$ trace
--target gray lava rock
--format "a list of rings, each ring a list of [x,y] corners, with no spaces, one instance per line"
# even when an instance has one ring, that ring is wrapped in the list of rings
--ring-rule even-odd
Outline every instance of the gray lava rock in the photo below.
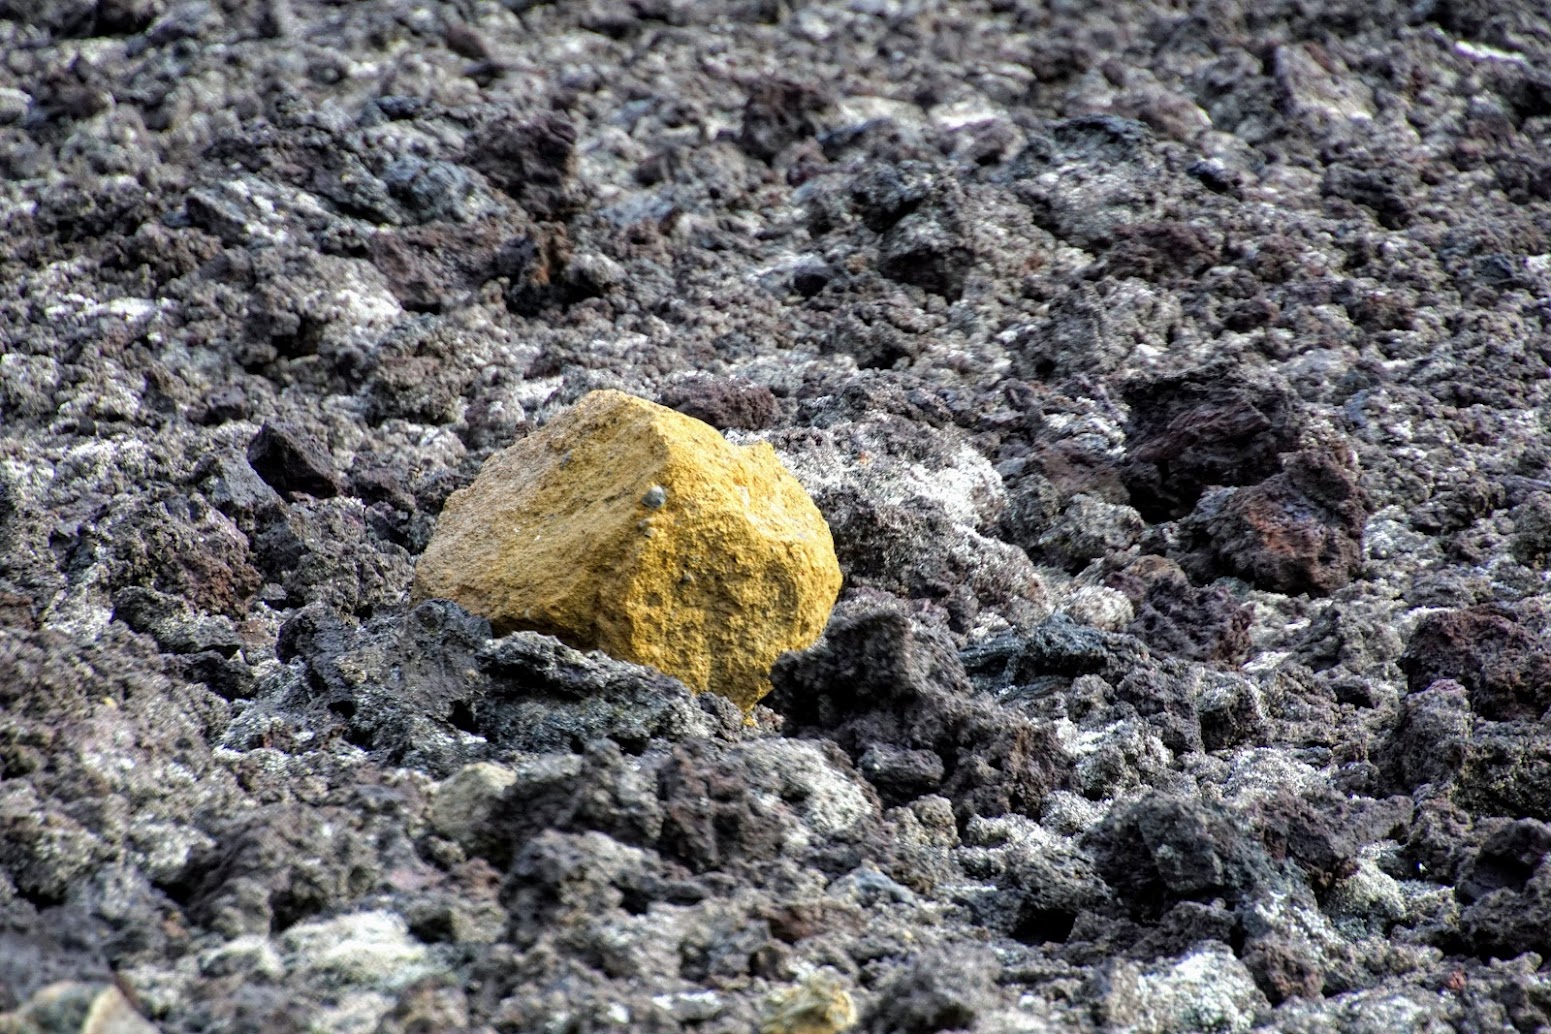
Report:
[[[720,430],[741,429],[755,431],[767,429],[775,422],[779,405],[769,388],[755,384],[698,376],[671,383],[657,399],[660,404],[701,420]]]
[[[0,1009],[0,1028],[122,1013],[111,986],[162,1030],[782,1031],[801,1022],[882,1030],[1540,1030],[1550,1025],[1544,825],[1551,822],[1545,655],[1551,451],[1546,445],[1551,166],[1544,149],[1551,53],[1535,4],[1085,4],[856,2],[376,4],[0,0]],[[405,605],[405,589],[448,496],[497,450],[600,385],[663,401],[780,452],[829,519],[850,586],[823,643],[778,662],[771,704],[748,715],[655,673],[528,635],[499,637],[455,607]]]
[[[880,1033],[897,1031],[919,1034],[958,1029],[972,1029],[997,1002],[993,984],[998,966],[990,955],[961,951],[924,954],[882,988],[875,1007],[862,1018],[863,1029]]]
[[[935,769],[928,754],[935,755],[945,774],[939,792],[953,801],[960,818],[1036,808],[1064,765],[1064,756],[1048,731],[983,699],[971,698],[963,667],[949,643],[913,623],[901,608],[884,603],[858,601],[839,605],[819,646],[780,658],[771,676],[775,688],[765,703],[786,717],[790,732],[831,738],[858,762],[882,743],[909,752],[929,770]],[[899,789],[898,780],[886,777],[885,784]]]

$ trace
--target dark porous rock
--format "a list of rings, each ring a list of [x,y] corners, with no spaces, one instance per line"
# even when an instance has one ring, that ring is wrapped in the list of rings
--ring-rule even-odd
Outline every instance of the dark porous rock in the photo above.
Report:
[[[865,440],[878,436],[877,444],[889,452],[902,448],[924,458],[946,459],[964,440],[955,433],[920,435],[918,425],[941,430],[955,423],[955,412],[946,402],[958,393],[946,392],[907,373],[879,371],[833,380],[828,378],[806,386],[799,394],[799,421],[819,427],[845,431],[844,423],[855,423],[858,436]]]
[[[64,907],[44,911],[49,920],[35,931],[22,928],[40,922],[37,911],[28,916],[25,909],[8,909],[5,927],[0,929],[0,1016],[16,1009],[38,992],[58,982],[81,980],[112,980],[111,969],[103,955],[103,941],[106,933],[101,924],[75,908]]]
[[[967,532],[938,507],[925,499],[909,506],[879,503],[854,490],[837,490],[822,495],[820,505],[833,534],[837,557],[849,584],[911,598],[922,598],[941,602],[956,630],[967,631],[984,605],[1009,605],[1016,610],[1033,610],[1030,604],[1043,601],[1043,587],[1026,554]]]
[[[1131,670],[1145,655],[1133,639],[1080,624],[1067,615],[1058,613],[1043,621],[1024,634],[1006,633],[966,647],[961,654],[962,662],[981,688],[997,693],[1045,677],[1073,678],[1089,674],[1117,673]]]
[[[837,278],[837,271],[830,265],[817,258],[809,258],[799,262],[792,272],[791,279],[792,288],[805,298],[810,298],[816,295]]]
[[[515,215],[509,218],[486,216],[469,223],[442,221],[382,229],[367,238],[363,250],[398,302],[409,312],[432,314],[454,310],[480,288],[493,273],[498,273],[503,246],[529,224]]]
[[[1220,808],[1155,792],[1111,815],[1091,837],[1099,872],[1134,916],[1154,921],[1181,900],[1208,901],[1220,896],[1235,904],[1276,879],[1273,862],[1241,817]]]
[[[1469,815],[1446,797],[1437,796],[1423,799],[1418,805],[1403,844],[1403,858],[1411,873],[1422,875],[1452,885],[1464,867],[1474,856],[1481,839]]]
[[[725,748],[710,739],[688,739],[674,746],[657,773],[663,812],[661,853],[696,871],[758,871],[795,852],[813,866],[836,876],[874,859],[890,860],[894,852],[879,820],[878,799],[856,773],[847,756],[830,740],[783,740]]]
[[[642,890],[654,883],[661,884],[660,863],[651,854],[621,844],[598,832],[579,834],[548,830],[531,840],[514,860],[501,895],[510,918],[511,932],[520,944],[538,939],[549,919],[565,913],[603,915],[619,911],[622,900],[651,900]]]
[[[190,480],[197,485],[210,504],[233,521],[246,534],[250,534],[261,522],[274,519],[282,512],[285,501],[252,467],[241,453],[231,452],[203,457],[194,470]]]
[[[1109,577],[1108,584],[1129,594],[1143,588],[1136,605],[1136,616],[1125,628],[1155,652],[1188,660],[1232,666],[1241,662],[1250,651],[1249,630],[1253,621],[1253,611],[1222,585],[1193,587],[1177,565],[1155,558],[1168,566],[1141,575],[1125,571]]]
[[[230,620],[220,617],[206,617],[196,614],[184,599],[139,586],[131,586],[117,592],[113,598],[114,618],[123,621],[136,631],[151,635],[163,650],[172,653],[187,654],[211,651],[230,657],[242,644]]]
[[[892,744],[874,744],[863,753],[857,763],[858,769],[876,789],[886,804],[906,803],[938,790],[946,773],[943,759],[931,750],[903,749]]]
[[[1205,679],[1195,702],[1196,720],[1199,726],[1203,750],[1207,751],[1230,750],[1245,744],[1262,744],[1269,741],[1270,727],[1262,693],[1251,683],[1235,675],[1224,673]]]
[[[769,813],[758,814],[750,810],[735,788],[739,773],[703,745],[691,742],[677,747],[658,775],[663,804],[662,850],[669,856],[681,861],[693,871],[702,872],[734,864],[741,857],[773,857],[778,853],[783,825]]]
[[[1220,365],[1160,378],[1139,380],[1127,386],[1125,397],[1131,411],[1126,462],[1121,471],[1133,504],[1148,520],[1173,519],[1187,514],[1208,486],[1251,485],[1280,471],[1282,454],[1296,449],[1302,416],[1289,391],[1272,383],[1256,383]]]
[[[1408,791],[1425,784],[1444,788],[1459,775],[1469,753],[1473,722],[1467,690],[1456,681],[1438,678],[1423,689],[1413,691],[1402,698],[1398,716],[1382,757],[1397,787]]]
[[[1293,937],[1274,935],[1258,938],[1242,952],[1241,959],[1255,979],[1257,985],[1272,1004],[1280,1004],[1291,999],[1317,999],[1322,996],[1326,975],[1316,955],[1306,950],[1306,945]]]
[[[466,160],[500,189],[510,195],[536,220],[560,219],[572,214],[581,206],[581,200],[575,183],[577,131],[574,125],[560,115],[546,114],[527,119],[514,115],[505,115],[484,126],[470,142]]]
[[[885,231],[879,246],[879,272],[893,280],[912,285],[954,301],[963,294],[965,281],[976,256],[958,225],[958,217],[950,211],[934,208],[905,215]]]
[[[940,190],[940,184],[930,167],[920,162],[903,162],[895,164],[880,164],[868,168],[852,182],[852,200],[866,225],[876,232],[883,232],[909,214],[917,210]]]
[[[199,922],[230,937],[276,932],[324,912],[337,903],[349,902],[374,890],[381,875],[379,856],[343,809],[313,809],[297,805],[272,805],[219,821],[214,844],[193,855],[169,891]]]
[[[1463,867],[1455,892],[1463,907],[1459,921],[1459,934],[1464,950],[1481,958],[1511,958],[1529,951],[1545,954],[1551,947],[1551,866],[1547,860],[1551,850],[1551,827],[1534,819],[1522,819],[1506,823],[1485,839],[1475,857]]]
[[[449,423],[454,419],[466,378],[448,362],[433,356],[398,356],[384,359],[373,372],[371,384],[372,394],[372,419],[377,422],[395,418],[406,419],[429,424]]]
[[[1411,514],[1412,526],[1434,533],[1463,531],[1502,507],[1506,498],[1504,486],[1494,480],[1478,475],[1464,477],[1440,490]]]
[[[473,191],[473,178],[464,167],[446,161],[410,155],[396,159],[384,169],[381,177],[389,191],[415,221],[424,222],[453,220],[460,216],[464,199]]]
[[[112,589],[142,587],[183,597],[196,609],[242,618],[247,612],[250,599],[263,583],[248,542],[236,526],[197,495],[170,495],[160,500],[140,499],[112,509],[84,539],[99,544],[94,553],[105,561],[107,581]],[[81,560],[93,553],[83,550]]]
[[[984,1015],[1000,1003],[995,984],[1000,968],[993,954],[985,951],[960,949],[921,953],[883,985],[874,1005],[862,1018],[860,1029],[879,1034],[898,1032],[925,1034],[941,1031],[974,1029]]]
[[[1120,374],[1128,368],[1128,361],[1144,348],[1165,348],[1167,327],[1178,317],[1175,300],[1155,287],[1137,279],[1103,280],[1097,285],[1085,282],[1058,295],[1038,318],[1019,332],[1013,342],[1014,369],[1022,377],[1037,380]]]
[[[29,803],[16,795],[0,803],[0,871],[16,894],[39,909],[68,903],[76,884],[87,879],[92,871],[111,862],[117,851],[91,829],[56,807],[39,807],[36,801]]]
[[[1131,507],[1108,503],[1097,497],[1080,493],[1072,497],[1065,508],[1039,536],[1035,544],[1041,553],[1070,572],[1079,572],[1093,560],[1125,551],[1140,537],[1143,530],[1143,520]]]
[[[1138,941],[1132,953],[1135,957],[1144,958],[1183,954],[1200,941],[1218,941],[1224,944],[1231,943],[1238,922],[1233,912],[1216,902],[1205,903],[1183,900],[1164,913],[1155,926],[1148,928]]]
[[[1126,226],[1117,230],[1115,242],[1104,259],[1111,275],[1152,280],[1179,280],[1197,276],[1217,263],[1221,248],[1221,240],[1205,227],[1177,222],[1159,222]]]
[[[1322,800],[1311,801],[1281,789],[1259,802],[1250,820],[1272,859],[1290,858],[1303,870],[1315,892],[1325,893],[1338,881],[1356,873],[1358,852],[1368,844],[1402,835],[1409,826],[1413,806],[1405,797],[1382,801],[1355,797],[1348,799],[1331,792]]]
[[[301,493],[320,498],[330,498],[340,493],[341,487],[338,474],[326,446],[306,429],[289,422],[266,422],[249,445],[247,452],[248,462],[264,481],[281,493]]]
[[[1198,700],[1206,696],[1201,692],[1203,679],[1188,670],[1181,671],[1178,665],[1166,664],[1157,669],[1137,667],[1118,679],[1114,689],[1115,699],[1145,719],[1168,749],[1176,753],[1198,752],[1206,748]],[[1214,700],[1214,705],[1226,711],[1213,716],[1213,734],[1231,737],[1244,730],[1238,727],[1256,724],[1252,699],[1237,691],[1230,691],[1230,700]]]
[[[887,312],[870,306],[849,306],[828,326],[820,343],[823,352],[851,356],[859,368],[866,370],[895,370],[909,367],[925,346],[920,335],[889,320]]]
[[[659,802],[655,774],[625,756],[614,742],[603,738],[586,744],[579,757],[555,754],[541,756],[537,761],[517,765],[517,778],[474,835],[487,843],[486,854],[495,865],[504,866],[511,860],[513,851],[547,829],[602,832],[621,843],[655,847],[664,831],[664,805]]]
[[[596,652],[585,654],[539,633],[517,632],[489,642],[479,653],[478,665],[491,681],[485,697],[471,705],[476,730],[503,748],[527,751],[573,750],[582,744],[605,736],[633,751],[640,749],[653,737],[675,740],[687,737],[716,735],[719,730],[742,725],[735,706],[717,694],[694,695],[681,683],[652,669],[616,660]]]
[[[1315,616],[1299,639],[1295,652],[1296,657],[1316,673],[1334,670],[1361,671],[1375,664],[1392,663],[1400,658],[1403,643],[1398,632],[1388,621],[1377,620],[1364,606],[1333,601]]]
[[[489,638],[489,623],[443,601],[428,601],[404,616],[380,620],[363,627],[341,618],[335,610],[318,602],[305,607],[282,626],[275,650],[280,661],[300,662],[306,681],[291,688],[278,706],[318,729],[336,728],[349,740],[389,762],[411,759],[440,774],[479,753],[478,745],[466,745],[460,732],[470,700],[480,686],[475,656]]]
[[[545,224],[532,232],[509,240],[496,251],[493,263],[496,272],[510,280],[504,297],[509,310],[520,315],[535,316],[552,309],[565,309],[591,299],[601,298],[619,289],[627,279],[624,267],[600,252],[574,250],[562,224]]]
[[[537,633],[519,633],[491,640],[488,620],[469,614],[451,602],[431,600],[407,612],[356,625],[320,603],[302,609],[282,627],[276,652],[282,661],[301,661],[306,683],[289,688],[277,706],[315,727],[333,728],[386,763],[416,764],[443,776],[470,762],[522,752],[572,751],[604,737],[639,751],[653,738],[707,735],[733,721],[716,699],[694,698],[680,683],[654,671],[594,654],[583,654]]]
[[[404,471],[386,462],[376,462],[358,455],[357,460],[350,473],[349,485],[350,493],[368,504],[383,503],[401,512],[412,513],[417,509],[417,502],[408,485]]]
[[[1551,565],[1551,494],[1536,491],[1513,509],[1514,531],[1511,546],[1513,554],[1520,562],[1538,569],[1545,569]]]
[[[1194,577],[1205,580],[1221,574],[1237,575],[1266,590],[1291,594],[1327,595],[1349,584],[1362,565],[1362,536],[1368,513],[1366,497],[1353,471],[1336,450],[1299,452],[1286,461],[1285,470],[1252,487],[1239,489],[1204,500],[1185,523],[1187,536],[1197,549],[1180,557],[1181,566]]]
[[[751,84],[743,110],[743,118],[738,140],[743,149],[760,160],[770,162],[789,146],[813,136],[818,129],[814,117],[829,105],[829,99],[823,91],[807,84],[773,78],[759,80]]]
[[[169,674],[206,686],[210,691],[229,701],[251,698],[256,688],[255,668],[241,656],[232,656],[230,647],[223,643],[215,643],[215,648],[180,654],[168,667]]]
[[[1110,889],[1098,876],[1089,857],[1074,842],[1065,839],[1053,840],[1031,820],[1016,815],[993,819],[976,819],[964,830],[964,848],[955,854],[963,869],[977,878],[995,882],[997,893],[972,897],[967,903],[975,912],[979,923],[1030,946],[1068,943],[1081,915],[1113,914],[1116,910]]]
[[[251,403],[241,386],[236,384],[223,386],[210,394],[199,408],[190,412],[190,419],[198,423],[209,425],[217,425],[229,422],[247,419],[251,412]]]
[[[1534,819],[1522,819],[1504,824],[1485,840],[1474,858],[1461,873],[1456,888],[1456,895],[1464,904],[1473,904],[1496,892],[1504,890],[1522,893],[1542,861],[1551,849],[1551,827]]]
[[[1062,511],[1064,503],[1061,492],[1049,478],[1035,469],[1032,462],[1017,460],[998,467],[1008,494],[1007,508],[999,522],[999,536],[1033,554],[1041,550],[1040,540],[1050,528],[1052,522]]]
[[[1012,811],[1035,811],[1066,765],[1065,755],[1047,730],[974,694],[955,650],[939,634],[915,624],[901,606],[880,601],[856,600],[839,605],[820,644],[805,652],[783,655],[772,672],[773,692],[764,702],[787,718],[787,733],[833,739],[857,763],[878,745],[936,754],[944,771],[938,792],[952,801],[962,821],[973,815],[993,816]]]
[[[671,382],[658,396],[658,403],[702,421],[720,430],[739,429],[758,431],[770,427],[775,421],[778,411],[778,403],[769,388],[762,385],[715,377],[697,376]]]
[[[1521,720],[1510,722],[1473,724],[1464,760],[1459,769],[1459,785],[1455,795],[1464,806],[1486,815],[1515,815],[1551,822],[1551,749],[1541,720]],[[1446,739],[1442,745],[1446,751],[1450,745]]]
[[[269,580],[283,589],[287,605],[298,608],[317,602],[346,613],[368,616],[383,606],[398,604],[407,592],[413,572],[405,549],[392,540],[392,531],[372,519],[372,513],[359,499],[344,497],[294,503],[282,515],[255,532],[252,539],[255,563]]]
[[[1333,164],[1329,168],[1321,185],[1321,193],[1327,197],[1345,200],[1367,209],[1378,222],[1387,229],[1399,229],[1411,224],[1413,215],[1408,198],[1415,192],[1412,185],[1404,182],[1406,172],[1392,167],[1378,170],[1358,168],[1343,164]]]
[[[1487,606],[1435,613],[1421,620],[1399,661],[1412,691],[1420,690],[1443,678],[1465,686],[1473,712],[1492,720],[1539,719],[1551,703],[1551,658],[1539,636],[1519,622],[1509,609]]]

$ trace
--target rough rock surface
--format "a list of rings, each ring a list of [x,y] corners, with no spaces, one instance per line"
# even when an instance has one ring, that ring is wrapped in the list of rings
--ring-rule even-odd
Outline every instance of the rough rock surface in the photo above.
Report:
[[[529,630],[556,636],[573,646],[656,667],[699,691],[717,692],[749,710],[769,690],[769,667],[781,653],[810,646],[822,631],[842,582],[829,529],[800,484],[786,471],[768,444],[733,447],[702,422],[620,391],[592,391],[546,427],[487,460],[472,485],[450,495],[415,573],[414,596],[450,599],[489,619],[498,632]]]
[[[1539,1032],[1551,1027],[1551,91],[1544,3],[1471,0],[1098,0],[356,1],[0,0],[0,1029],[81,1028],[93,1009],[134,1031],[754,1032]],[[772,692],[750,710],[654,670],[410,592],[449,502],[497,451],[538,436],[598,389],[625,391],[774,450],[828,522],[844,584],[825,638],[774,660]]]

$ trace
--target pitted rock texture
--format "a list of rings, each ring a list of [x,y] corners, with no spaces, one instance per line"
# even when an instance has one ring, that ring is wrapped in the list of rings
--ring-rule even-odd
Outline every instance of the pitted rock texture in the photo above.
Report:
[[[714,691],[749,709],[769,690],[769,667],[782,652],[808,646],[818,638],[839,591],[841,576],[828,527],[805,491],[766,444],[734,447],[703,422],[622,392],[606,390],[589,393],[572,410],[488,461],[472,485],[451,495],[417,570],[414,592],[418,598],[448,598],[489,619],[497,631],[533,630],[675,675],[696,691]]]
[[[1066,3],[1037,0],[493,0],[432,4],[398,0],[0,0],[0,1030],[67,997],[79,1010],[118,993],[163,1034],[287,1030],[743,1034],[1267,1031],[1292,1034],[1551,1030],[1551,443],[1551,46],[1541,2],[1316,0]],[[846,589],[818,643],[775,659],[771,693],[749,709],[656,670],[411,593],[449,498],[513,441],[537,441],[597,390],[628,391],[779,456],[828,523]],[[621,536],[682,516],[683,487],[616,464]]]

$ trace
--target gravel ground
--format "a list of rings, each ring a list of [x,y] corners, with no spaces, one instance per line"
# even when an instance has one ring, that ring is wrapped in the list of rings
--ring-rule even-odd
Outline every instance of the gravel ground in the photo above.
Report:
[[[0,1031],[652,1032],[1539,1031],[1551,1024],[1551,588],[1551,413],[1551,24],[1530,0],[937,1],[899,0],[457,0],[0,0]],[[442,600],[410,606],[408,590],[443,503],[490,456],[600,386],[629,390],[776,449],[830,522],[846,584],[823,641],[780,660],[753,720],[656,672],[490,624]]]

